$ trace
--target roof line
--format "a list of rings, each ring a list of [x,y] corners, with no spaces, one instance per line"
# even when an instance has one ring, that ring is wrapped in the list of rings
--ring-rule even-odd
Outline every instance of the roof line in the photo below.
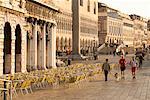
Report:
[[[39,1],[33,0],[27,0],[33,2],[40,5],[53,10],[57,12],[59,12],[59,9],[58,8],[47,4]]]

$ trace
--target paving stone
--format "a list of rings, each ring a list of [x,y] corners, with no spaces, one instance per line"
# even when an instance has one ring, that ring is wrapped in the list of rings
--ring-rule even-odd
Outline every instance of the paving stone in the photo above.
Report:
[[[15,100],[150,100],[150,76],[146,76],[141,73],[145,73],[145,74],[150,72],[150,68],[143,68],[139,70],[138,69],[137,78],[136,80],[132,80],[130,69],[127,69],[126,72],[126,78],[125,80],[121,80],[117,82],[116,81],[112,76],[108,82],[104,82],[104,80],[102,79],[94,80],[89,82],[83,83],[82,84],[80,87],[75,87],[60,89],[53,89],[43,90],[37,91],[32,94],[30,94],[22,96],[17,97]]]

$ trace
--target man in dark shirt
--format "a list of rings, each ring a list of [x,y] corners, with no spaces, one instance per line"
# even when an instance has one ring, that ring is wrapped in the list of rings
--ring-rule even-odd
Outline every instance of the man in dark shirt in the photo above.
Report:
[[[105,77],[105,81],[107,81],[108,73],[110,70],[110,64],[108,63],[108,59],[105,60],[107,61],[103,63],[102,67],[102,71],[104,71]]]

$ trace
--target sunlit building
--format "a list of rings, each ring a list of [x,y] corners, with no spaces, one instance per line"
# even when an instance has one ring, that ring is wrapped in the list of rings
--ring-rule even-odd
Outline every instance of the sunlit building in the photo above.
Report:
[[[98,44],[98,30],[97,25],[98,17],[97,19],[98,11],[97,0],[79,0],[80,20],[80,50],[82,51],[86,51],[85,50],[92,53],[94,45],[96,48]],[[58,15],[56,21],[57,19],[57,23],[58,27],[57,30],[56,47],[57,51],[61,52],[72,51],[72,23],[73,19],[72,13],[73,13],[72,9],[73,5],[73,1],[71,0],[52,0],[55,5],[60,9],[61,14]],[[77,7],[76,5],[75,7]],[[84,52],[80,52],[82,53]]]
[[[55,42],[56,40],[56,29],[57,25],[55,20],[55,16],[58,12],[57,8],[50,5],[45,4],[42,2],[37,1],[33,0],[0,0],[0,24],[1,22],[0,30],[1,34],[0,43],[1,43],[0,48],[0,66],[1,64],[0,74],[11,74],[19,72],[24,72],[34,70],[38,70],[45,69],[53,67],[56,67],[56,52],[55,48],[56,44]]]
[[[134,46],[136,47],[140,47],[141,45],[141,47],[145,45],[146,43],[145,39],[147,32],[147,22],[148,20],[138,15],[132,14],[134,15],[130,15],[130,16],[133,21],[134,25]]]
[[[134,14],[132,15],[128,15],[121,12],[117,10],[107,6],[106,4],[100,3],[98,5],[98,13],[99,11],[98,18],[98,27],[99,41],[100,45],[107,42],[107,43],[112,44],[110,43],[117,44],[123,44],[127,46],[134,47],[136,47],[135,48],[144,46],[146,44],[147,32],[147,19],[144,18],[140,16]]]
[[[123,27],[122,21],[122,17],[120,15],[119,11],[110,7],[109,7],[106,5],[102,3],[99,3],[98,6],[98,27],[99,43],[100,45],[104,43],[106,43],[106,42],[111,44],[112,43],[118,44],[122,43]]]
[[[122,28],[123,26],[122,30],[123,28],[122,33],[122,38],[123,44],[129,47],[133,47],[134,39],[134,25],[133,21],[130,17],[129,15],[122,13],[120,13],[120,14],[122,18],[122,25],[123,23]]]

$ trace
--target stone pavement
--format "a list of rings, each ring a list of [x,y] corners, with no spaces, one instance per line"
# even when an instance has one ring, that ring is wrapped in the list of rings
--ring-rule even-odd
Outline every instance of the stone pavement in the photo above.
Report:
[[[131,76],[131,73],[129,67],[126,71],[126,76],[125,80],[116,81],[113,76],[114,72],[112,72],[110,76],[109,81],[105,82],[104,83],[103,77],[100,76],[97,80],[94,80],[80,84],[81,85],[74,86],[70,88],[66,88],[48,89],[36,91],[34,93],[25,95],[23,96],[18,96],[17,99],[15,98],[14,100],[150,100],[150,69],[149,67],[145,67],[143,68],[138,70],[137,73],[137,79],[133,80]]]
[[[90,63],[90,64],[93,63],[101,63],[105,62],[106,57],[108,60],[109,58],[109,63],[118,63],[118,62],[121,57],[120,56],[106,55],[99,55],[99,56],[98,60],[90,60],[76,61],[72,61],[73,65],[75,63],[87,63],[85,64]],[[128,54],[125,58],[129,60],[132,56],[135,56],[132,54]]]

